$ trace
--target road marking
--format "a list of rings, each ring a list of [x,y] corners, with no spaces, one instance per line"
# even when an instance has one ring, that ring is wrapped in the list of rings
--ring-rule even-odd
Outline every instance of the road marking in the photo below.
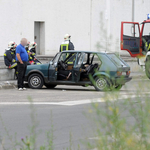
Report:
[[[124,95],[117,97],[112,97],[112,95],[110,95],[104,98],[100,98],[91,100],[92,99],[80,100],[73,101],[57,102],[31,102],[33,103],[29,102],[0,102],[0,105],[31,105],[29,104],[38,105],[56,105],[67,106],[71,106],[80,105],[94,103],[99,103],[104,102],[108,100],[111,101],[115,101],[123,99],[133,98],[144,97],[146,96],[142,95],[144,96],[130,95]]]

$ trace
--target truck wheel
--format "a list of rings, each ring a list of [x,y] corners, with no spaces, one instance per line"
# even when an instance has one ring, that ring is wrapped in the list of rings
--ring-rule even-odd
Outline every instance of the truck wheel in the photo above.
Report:
[[[34,73],[36,74],[31,74],[28,79],[28,84],[30,88],[35,89],[39,89],[43,87],[44,83],[42,76],[40,74]]]
[[[48,89],[52,89],[56,87],[58,85],[46,84],[45,85]]]
[[[146,75],[150,80],[150,61],[146,61],[145,66],[145,71]]]
[[[98,91],[105,91],[109,90],[109,82],[107,78],[102,76],[100,77],[96,77],[95,80],[94,86],[97,92]]]

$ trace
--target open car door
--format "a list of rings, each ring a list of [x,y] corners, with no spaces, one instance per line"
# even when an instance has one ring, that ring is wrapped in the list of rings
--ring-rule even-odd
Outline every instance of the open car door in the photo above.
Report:
[[[129,52],[131,56],[132,57],[136,57],[142,55],[142,49],[140,49],[140,43],[141,39],[140,34],[140,28],[139,23],[135,22],[121,22],[121,50],[125,50]]]
[[[49,71],[49,75],[48,73],[49,77],[49,81],[53,82],[57,80],[57,76],[58,66],[58,61],[60,57],[61,53],[57,53],[53,60],[50,62]]]
[[[78,53],[76,60],[76,63],[73,69],[74,79],[75,82],[79,82],[82,71],[82,66],[85,55],[85,53],[80,53],[82,52]]]

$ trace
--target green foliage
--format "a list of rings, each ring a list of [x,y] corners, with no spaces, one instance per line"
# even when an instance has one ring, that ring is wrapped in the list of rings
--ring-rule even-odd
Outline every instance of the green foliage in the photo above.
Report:
[[[150,144],[149,140],[150,136],[150,125],[149,127],[150,119],[150,105],[149,96],[144,94],[144,98],[142,94],[138,89],[137,91],[137,97],[136,101],[137,102],[133,101],[132,97],[125,100],[120,101],[119,96],[120,96],[118,92],[114,92],[110,94],[109,92],[105,92],[105,97],[104,108],[100,107],[100,103],[94,103],[92,104],[92,108],[90,108],[89,112],[91,115],[91,117],[97,127],[97,129],[95,132],[96,142],[92,143],[88,142],[86,144],[87,149],[106,150],[149,150],[150,148]],[[132,119],[136,123],[132,124]],[[122,115],[124,114],[129,114],[126,116]],[[139,84],[139,89],[142,87]],[[130,118],[130,120],[127,119]]]

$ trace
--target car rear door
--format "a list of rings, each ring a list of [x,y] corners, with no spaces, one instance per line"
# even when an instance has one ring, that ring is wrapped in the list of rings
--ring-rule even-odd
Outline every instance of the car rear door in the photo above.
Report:
[[[143,54],[142,53],[142,52],[140,48],[140,40],[141,42],[140,33],[140,28],[139,23],[135,22],[121,22],[121,50],[125,50],[129,52],[131,56],[132,57],[136,57]]]

